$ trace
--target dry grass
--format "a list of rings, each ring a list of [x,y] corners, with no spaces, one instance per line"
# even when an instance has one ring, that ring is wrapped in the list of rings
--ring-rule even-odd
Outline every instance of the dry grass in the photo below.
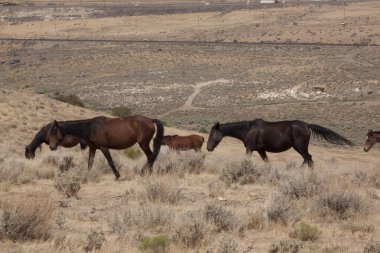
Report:
[[[38,240],[48,240],[52,235],[52,217],[54,210],[52,202],[49,198],[49,196],[41,193],[24,198],[13,200],[9,199],[5,203],[2,208],[0,224],[0,234],[7,238],[15,241]]]
[[[200,152],[188,151],[177,152],[169,149],[162,148],[162,150],[155,164],[155,169],[157,174],[177,174],[184,175],[185,173],[194,174],[200,174],[204,169],[205,154]]]
[[[207,235],[208,229],[207,225],[205,225],[204,217],[201,211],[190,211],[182,215],[181,215],[176,223],[175,229],[175,233],[173,238],[175,242],[176,242],[180,245],[182,245],[187,248],[195,248],[200,247],[204,244],[204,240]]]
[[[335,190],[327,192],[319,196],[317,200],[317,206],[319,214],[323,217],[327,218],[331,218],[336,217],[344,220],[359,214],[364,215],[368,213],[369,209],[369,203],[362,197],[355,192],[350,190],[335,189]]]
[[[171,204],[178,204],[182,197],[181,189],[178,185],[178,182],[176,182],[175,178],[167,177],[161,177],[156,179],[152,179],[148,181],[145,187],[145,195],[147,199],[153,202],[159,202]]]

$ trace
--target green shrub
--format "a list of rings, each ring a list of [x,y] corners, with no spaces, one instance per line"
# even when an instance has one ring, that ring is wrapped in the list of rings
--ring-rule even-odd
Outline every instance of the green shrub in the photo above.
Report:
[[[84,246],[84,250],[87,252],[93,251],[93,249],[98,250],[100,250],[104,241],[105,241],[105,236],[103,231],[97,232],[99,231],[91,230],[87,237],[87,239]]]
[[[274,243],[271,244],[269,250],[270,253],[283,253],[287,252],[294,253],[300,252],[298,251],[303,248],[303,245],[300,243],[296,241],[286,240],[281,240],[280,242]]]
[[[198,132],[203,133],[208,133],[208,131],[206,127],[203,126],[199,128]]]
[[[54,96],[53,98],[62,102],[67,103],[72,105],[81,107],[85,107],[84,104],[79,97],[75,94],[64,95],[57,92]]]
[[[316,227],[314,227],[304,222],[301,222],[298,228],[294,230],[291,234],[292,237],[299,239],[303,241],[314,241],[318,239],[321,233],[321,231]]]
[[[128,117],[132,115],[132,113],[131,109],[128,108],[123,106],[119,106],[121,107],[115,107],[111,109],[111,114],[115,116],[123,118]]]
[[[159,235],[157,236],[151,237],[147,237],[142,240],[139,247],[141,251],[143,251],[153,253],[164,253],[169,252],[169,249],[170,241],[167,235]]]
[[[129,148],[124,150],[124,154],[129,158],[133,160],[136,160],[141,157],[142,153],[142,152],[139,148],[131,147]]]

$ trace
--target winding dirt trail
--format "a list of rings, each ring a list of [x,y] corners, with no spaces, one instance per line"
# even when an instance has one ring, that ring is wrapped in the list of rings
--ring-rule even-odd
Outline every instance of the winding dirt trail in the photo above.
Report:
[[[193,105],[193,101],[196,96],[199,95],[202,90],[202,88],[209,85],[218,84],[224,84],[229,83],[232,81],[225,79],[216,79],[218,80],[213,80],[205,82],[200,82],[195,84],[193,93],[191,94],[182,106],[173,110],[169,111],[164,114],[160,115],[160,117],[166,116],[174,112],[179,111],[184,111],[198,109],[205,109],[202,107],[198,107]]]

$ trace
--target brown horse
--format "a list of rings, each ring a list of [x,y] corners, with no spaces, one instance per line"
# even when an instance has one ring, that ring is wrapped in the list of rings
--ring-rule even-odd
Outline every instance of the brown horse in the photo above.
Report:
[[[369,130],[367,134],[366,143],[365,141],[364,151],[367,152],[369,151],[376,142],[380,142],[380,131],[375,131]]]
[[[293,147],[304,159],[304,163],[311,167],[313,163],[312,157],[308,151],[308,147],[311,133],[317,137],[322,138],[331,143],[339,145],[353,145],[353,143],[331,130],[318,125],[308,124],[304,122],[296,120],[290,121],[268,122],[261,119],[255,119],[257,120],[222,124],[216,123],[211,129],[207,145],[208,151],[213,151],[216,146],[217,146],[224,136],[229,136],[242,140],[246,148],[246,152],[249,156],[253,151],[257,151],[263,160],[267,162],[268,160],[266,152],[283,152]]]
[[[89,152],[88,169],[90,170],[92,166],[96,150],[98,149],[102,151],[115,175],[116,179],[121,176],[115,167],[109,149],[126,149],[137,142],[147,157],[147,164],[150,174],[152,171],[152,166],[158,155],[161,146],[164,129],[162,123],[158,120],[139,115],[125,118],[117,118],[97,117],[85,120],[81,120],[61,122],[54,121],[53,125],[48,134],[49,138],[49,143],[50,149],[55,150],[61,143],[66,135],[72,135],[86,142],[89,147]],[[153,153],[149,146],[155,132],[155,124],[157,128],[156,138],[153,143]]]
[[[44,143],[48,145],[49,141],[48,137],[47,135],[51,128],[53,124],[54,123],[49,123],[41,128],[37,133],[30,144],[25,147],[25,157],[28,159],[32,159],[35,157],[35,153],[36,149],[42,145]],[[83,151],[87,146],[85,142],[80,140],[80,139],[71,135],[65,135],[65,136],[60,144],[60,146],[67,148],[70,148],[75,146],[79,143],[81,148]]]
[[[162,141],[162,145],[166,145],[175,150],[190,150],[192,149],[198,152],[200,151],[202,146],[204,142],[204,138],[201,136],[193,134],[193,135],[186,136],[182,136],[174,135],[164,136]]]

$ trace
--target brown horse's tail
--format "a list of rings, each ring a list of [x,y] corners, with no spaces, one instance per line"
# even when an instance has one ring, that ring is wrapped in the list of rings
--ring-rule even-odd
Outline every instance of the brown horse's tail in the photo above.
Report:
[[[153,165],[153,163],[156,159],[158,155],[162,144],[162,140],[164,135],[164,127],[162,123],[157,119],[153,119],[152,121],[156,124],[157,130],[156,135],[154,139],[153,146],[153,152],[151,157],[151,161]]]
[[[308,127],[312,132],[314,136],[320,139],[323,139],[333,144],[340,145],[346,145],[353,146],[354,144],[349,140],[335,132],[331,130],[318,125],[310,124],[308,124]]]

